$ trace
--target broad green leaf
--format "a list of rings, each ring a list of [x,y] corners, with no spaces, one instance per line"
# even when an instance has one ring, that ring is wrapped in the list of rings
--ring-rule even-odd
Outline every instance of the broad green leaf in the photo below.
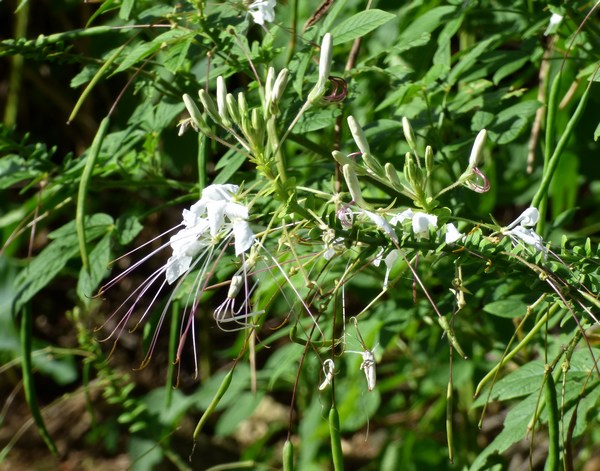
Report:
[[[448,80],[449,84],[454,85],[460,80],[463,73],[469,68],[475,65],[476,61],[482,54],[486,52],[497,43],[498,43],[501,37],[499,34],[495,34],[480,42],[466,53],[457,63],[452,69],[449,75]]]
[[[430,33],[437,28],[444,24],[443,18],[453,14],[456,10],[456,6],[439,6],[428,11],[416,19],[411,21],[406,29],[403,30],[399,39],[400,44],[404,41],[412,41],[426,33]]]
[[[338,45],[355,39],[363,36],[367,34],[396,17],[394,14],[376,9],[359,12],[341,23],[331,31],[333,38],[333,46]]]
[[[599,122],[594,132],[594,140],[597,141],[600,136],[600,124]]]
[[[537,400],[537,395],[530,395],[524,400],[515,405],[506,416],[503,429],[500,433],[477,457],[470,468],[470,471],[489,469],[486,464],[489,457],[494,454],[500,454],[507,450],[510,446],[526,437],[529,422],[532,417]]]
[[[513,296],[486,304],[483,309],[487,313],[500,317],[509,318],[513,318],[526,315],[527,303],[523,300],[522,296]]]
[[[217,436],[227,436],[234,432],[241,422],[250,416],[256,409],[265,396],[265,392],[257,392],[257,394],[246,392],[245,393],[239,394],[237,398],[221,416],[216,425],[215,432]]]
[[[15,290],[17,294],[15,306],[15,310],[18,312],[24,304],[30,300],[54,278],[65,266],[69,259],[70,259],[79,253],[79,248],[74,238],[59,239],[53,241],[37,255],[29,265],[20,273],[15,282]]]
[[[490,400],[507,400],[525,396],[533,393],[539,391],[542,385],[545,369],[543,361],[536,360],[523,365],[505,377],[500,379],[494,384]],[[488,398],[487,390],[480,394],[478,398],[473,402],[473,407],[478,407],[483,405]]]
[[[294,128],[294,132],[301,134],[319,130],[333,126],[335,122],[335,118],[341,114],[341,110],[338,108],[324,108],[314,111],[310,110],[305,113]]]

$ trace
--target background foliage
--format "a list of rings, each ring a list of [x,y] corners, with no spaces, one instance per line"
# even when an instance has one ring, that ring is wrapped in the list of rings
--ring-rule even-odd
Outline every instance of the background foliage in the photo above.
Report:
[[[263,29],[253,23],[244,2],[109,0],[93,4],[67,0],[51,2],[0,2],[0,97],[4,114],[0,134],[0,168],[2,255],[0,259],[1,465],[14,469],[48,469],[43,462],[81,463],[87,468],[203,469],[230,462],[234,469],[281,469],[287,443],[293,443],[295,469],[334,469],[331,444],[340,445],[346,469],[511,469],[571,466],[593,470],[598,461],[598,285],[598,230],[600,194],[598,95],[595,72],[600,48],[592,2],[414,1],[410,2],[337,0],[320,14],[317,1],[277,3],[275,20]],[[180,320],[186,308],[185,284],[171,304],[161,297],[144,327],[124,331],[113,351],[112,341],[98,342],[116,327],[110,315],[168,256],[156,257],[100,296],[93,296],[103,284],[140,258],[135,254],[110,262],[180,223],[182,210],[198,199],[207,183],[243,183],[255,195],[252,224],[272,236],[252,278],[259,281],[252,302],[265,312],[255,330],[221,331],[211,313],[227,295],[227,282],[237,267],[232,256],[225,256],[215,272],[215,287],[204,294],[197,318],[198,376],[194,374],[194,350],[187,345],[180,365],[173,365]],[[352,114],[361,125],[377,162],[403,171],[406,153],[433,147],[436,169],[426,180],[433,194],[456,182],[464,171],[477,131],[489,131],[482,164],[491,189],[482,195],[459,186],[443,194],[435,211],[441,221],[459,224],[466,237],[453,246],[437,233],[420,240],[407,227],[399,243],[406,258],[393,265],[389,290],[382,292],[385,268],[372,265],[380,247],[394,248],[386,234],[367,220],[345,229],[337,218],[340,202],[350,205],[351,197],[331,151],[350,154],[358,150],[344,118]],[[318,79],[319,45],[326,31],[333,35],[332,75],[344,78],[348,96],[339,103],[321,102],[304,113],[283,145],[289,179],[283,184],[237,148],[226,147],[232,136],[205,116],[211,137],[189,130],[180,138],[176,124],[189,117],[181,97],[204,89],[214,97],[217,77],[224,76],[229,91],[246,93],[249,107],[261,107],[262,84],[269,66],[289,69],[289,81],[276,113],[280,138]],[[368,392],[359,356],[335,350],[335,389],[320,390],[323,360],[332,355],[325,341],[345,339],[348,350],[364,350],[350,317],[358,315],[360,334],[377,359],[377,386]],[[415,202],[383,182],[359,156],[352,163],[367,202],[379,210],[415,208]],[[532,204],[541,210],[537,231],[552,246],[550,257],[515,245],[501,230]],[[324,260],[321,222],[344,239],[331,261]],[[140,370],[164,306],[169,311],[149,366]],[[326,337],[320,339],[297,297],[310,304]],[[415,149],[404,137],[401,118],[408,117],[416,135]],[[332,401],[339,416],[339,433],[328,424]],[[465,360],[449,347],[452,334],[464,349]],[[220,400],[197,435],[193,427]],[[447,321],[440,322],[420,282]],[[460,310],[451,288],[464,294],[466,303]],[[552,13],[563,15],[561,22],[548,30]],[[84,228],[87,262],[78,236]],[[343,292],[337,281],[348,278]]]

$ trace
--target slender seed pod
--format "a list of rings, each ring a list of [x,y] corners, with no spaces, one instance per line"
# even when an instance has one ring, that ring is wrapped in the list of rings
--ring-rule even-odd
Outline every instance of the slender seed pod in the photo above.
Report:
[[[233,377],[234,369],[233,367],[224,377],[220,386],[212,400],[206,410],[201,417],[195,429],[193,435],[193,439],[195,443],[198,439],[202,429],[205,424],[210,416],[214,411],[222,398],[227,391],[231,383]]]
[[[292,442],[288,439],[285,443],[283,447],[283,471],[294,471],[294,450]]]
[[[339,415],[335,405],[332,406],[329,413],[329,425],[333,466],[335,471],[343,471],[344,469],[340,430],[339,419]]]
[[[557,399],[555,382],[550,368],[547,368],[543,394],[546,405],[548,417],[548,430],[549,434],[548,457],[547,456],[544,471],[559,471],[560,467],[559,425],[560,417],[558,411]]]

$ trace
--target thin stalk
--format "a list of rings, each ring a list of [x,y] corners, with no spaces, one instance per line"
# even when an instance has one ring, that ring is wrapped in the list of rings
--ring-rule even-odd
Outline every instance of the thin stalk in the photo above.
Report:
[[[7,93],[4,119],[4,123],[7,128],[12,128],[16,123],[18,112],[18,104],[20,91],[23,80],[24,58],[21,54],[16,54],[11,59],[11,66],[9,82]],[[16,20],[14,38],[22,38],[27,36],[27,30],[29,11],[29,2],[25,2],[16,14]]]
[[[532,201],[532,206],[538,207],[544,196],[547,192],[555,172],[558,166],[562,152],[566,145],[586,106],[590,94],[591,84],[594,83],[590,81],[577,107],[567,125],[547,165],[544,170],[544,175],[537,191]]]
[[[515,348],[509,353],[491,370],[487,374],[478,384],[474,396],[477,397],[486,383],[496,375],[497,371],[512,359],[519,351],[525,347],[546,323],[546,322],[556,311],[561,306],[556,302],[538,321],[531,330]]]
[[[102,142],[107,132],[110,121],[108,116],[101,121],[98,131],[90,148],[80,182],[77,200],[76,217],[76,229],[82,262],[84,268],[89,271],[89,258],[87,250],[87,246],[85,232],[85,214],[86,210],[85,206],[88,189],[96,160],[99,154]]]
[[[32,317],[30,305],[26,304],[22,309],[21,330],[20,334],[22,362],[23,386],[26,400],[37,428],[48,448],[54,456],[58,456],[58,450],[46,427],[37,401],[35,385],[33,376],[32,355]]]

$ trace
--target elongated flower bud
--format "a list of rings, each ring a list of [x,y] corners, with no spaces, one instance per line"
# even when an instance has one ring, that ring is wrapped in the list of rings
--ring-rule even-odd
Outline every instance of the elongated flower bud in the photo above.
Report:
[[[433,150],[431,146],[427,146],[425,152],[425,166],[428,177],[432,173],[434,166],[433,159],[434,155]]]
[[[368,169],[372,173],[380,177],[384,177],[385,173],[383,166],[379,162],[374,156],[369,153],[363,153],[362,156],[365,163]]]
[[[478,134],[473,145],[469,160],[469,168],[477,167],[480,164],[487,139],[487,131],[483,128]]]
[[[194,124],[197,128],[201,128],[205,125],[204,120],[201,113],[193,100],[189,94],[183,94],[183,100],[186,108],[191,117]]]
[[[272,94],[271,98],[272,102],[276,104],[281,98],[288,82],[289,74],[289,70],[285,68],[280,71],[277,77],[273,86]]]
[[[398,174],[393,164],[389,163],[385,163],[385,172],[386,176],[396,190],[401,191],[402,189],[402,185],[398,176]]]
[[[218,112],[225,126],[229,126],[230,122],[227,107],[226,100],[227,90],[225,82],[223,76],[218,76],[216,84],[216,91]]]
[[[268,114],[268,109],[270,108],[272,92],[275,79],[275,70],[272,66],[268,68],[267,76],[265,82],[265,94],[264,98],[265,102],[265,110]]]
[[[312,104],[322,98],[325,92],[331,67],[332,55],[332,43],[333,39],[330,33],[326,33],[323,38],[321,46],[319,66],[319,73],[317,82],[308,97],[308,101]]]
[[[362,208],[368,208],[369,206],[363,198],[358,179],[356,174],[350,164],[345,164],[347,165],[343,165],[342,170],[347,185],[352,198],[357,205]]]
[[[362,154],[370,153],[370,148],[367,140],[361,127],[354,117],[350,115],[347,119],[348,125],[354,140]]]
[[[244,92],[239,92],[237,102],[238,100],[238,108],[240,117],[247,116],[248,114],[248,107]]]
[[[414,133],[411,125],[409,121],[406,117],[403,117],[402,120],[403,134],[404,132],[405,139],[409,145],[409,146],[413,152],[416,152],[416,145]]]
[[[234,123],[239,125],[240,119],[239,110],[238,105],[234,97],[230,92],[226,96],[226,100],[227,110],[230,118]]]
[[[205,90],[201,89],[199,91],[199,98],[205,110],[212,119],[217,123],[221,123],[221,118],[218,111],[217,107],[212,98]]]

